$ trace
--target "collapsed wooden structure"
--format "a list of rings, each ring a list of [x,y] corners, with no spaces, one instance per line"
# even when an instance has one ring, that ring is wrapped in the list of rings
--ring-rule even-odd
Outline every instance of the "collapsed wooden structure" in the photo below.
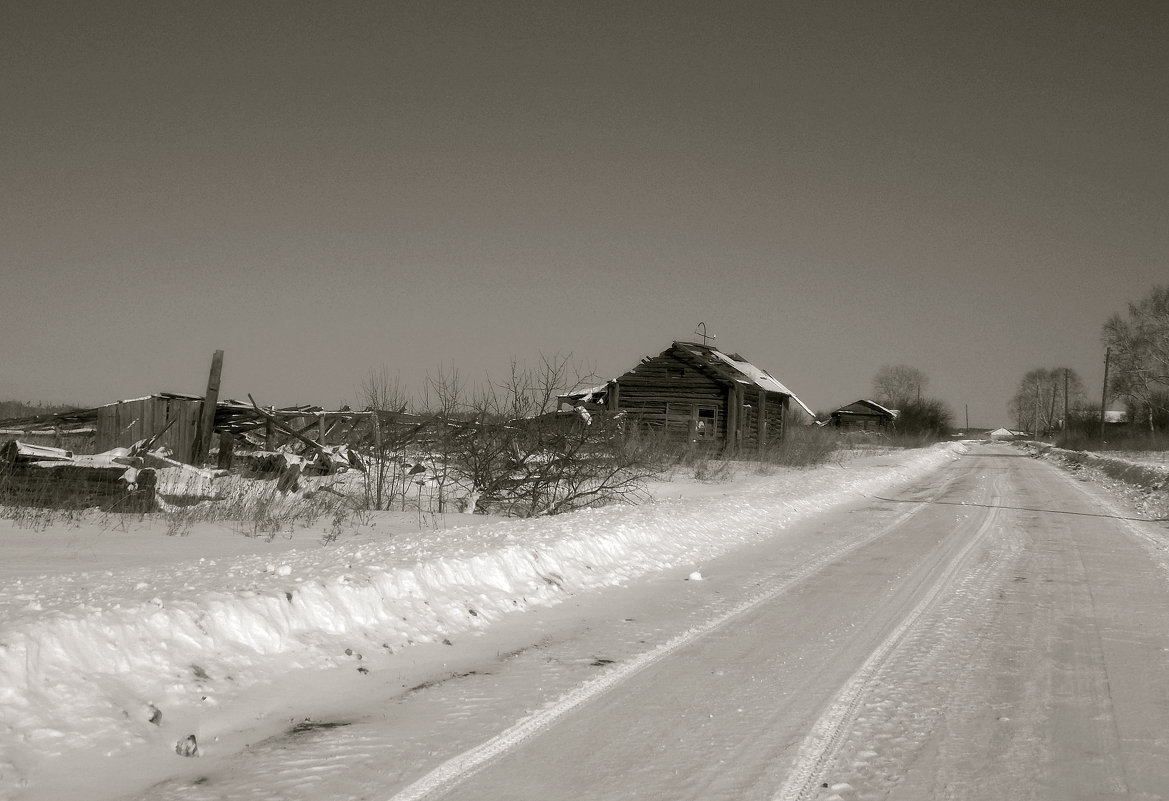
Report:
[[[223,352],[215,351],[206,396],[162,392],[92,408],[0,422],[0,434],[18,438],[6,443],[0,459],[4,498],[20,501],[56,496],[58,505],[151,507],[156,479],[153,468],[217,466],[229,470],[238,454],[254,468],[287,474],[291,466],[324,474],[368,467],[359,452],[384,460],[387,452],[408,448],[423,453],[452,433],[457,437],[482,430],[483,420],[455,420],[396,411],[261,406],[250,395],[247,402],[217,399]],[[628,431],[630,424],[721,451],[729,456],[758,451],[783,438],[794,404],[813,417],[811,410],[774,377],[736,354],[726,354],[706,344],[674,342],[670,348],[604,385],[561,396],[561,410],[530,420],[512,420],[501,423],[508,430],[568,431],[591,426],[593,411],[616,426],[594,426],[596,430]],[[85,452],[100,454],[93,457],[74,455]]]
[[[376,446],[381,436],[401,438],[402,433],[434,422],[428,418],[399,412],[343,409],[332,411],[316,406],[264,407],[249,398],[249,402],[230,400],[216,402],[208,451],[215,455],[220,467],[229,467],[235,451],[261,452],[289,451],[336,460],[342,446]],[[0,432],[30,443],[56,447],[67,441],[88,440],[88,451],[101,452],[130,447],[135,443],[150,439],[157,447],[165,447],[176,460],[194,465],[207,460],[196,460],[197,434],[204,408],[203,397],[169,393],[158,393],[145,397],[119,401],[99,407],[49,415],[0,421]]]
[[[0,503],[61,508],[97,507],[120,511],[149,511],[156,507],[157,469],[176,468],[193,471],[200,448],[198,432],[204,425],[204,400],[196,396],[160,393],[88,409],[0,422],[0,435],[16,437],[0,444]],[[219,442],[214,454],[219,467],[231,468],[237,445],[249,468],[274,475],[294,489],[301,471],[328,474],[364,466],[350,446],[376,441],[380,432],[411,426],[410,421],[392,420],[393,415],[350,411],[327,412],[317,407],[263,408],[256,404],[230,400],[215,404],[211,438]],[[45,443],[83,442],[88,454]]]
[[[0,502],[20,505],[73,509],[96,507],[111,511],[152,511],[155,507],[156,474],[153,468],[144,467],[142,459],[128,455],[77,455],[65,450],[11,440],[0,445]]]

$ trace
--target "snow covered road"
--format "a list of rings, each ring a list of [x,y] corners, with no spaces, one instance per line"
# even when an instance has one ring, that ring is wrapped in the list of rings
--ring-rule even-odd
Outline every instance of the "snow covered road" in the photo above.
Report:
[[[589,526],[587,515],[546,539],[560,602],[492,618],[490,627],[445,622],[432,641],[341,667],[314,663],[300,645],[285,652],[308,666],[230,694],[206,677],[230,702],[206,712],[199,725],[202,758],[184,759],[152,746],[75,752],[91,778],[88,784],[46,772],[44,761],[12,798],[166,798],[586,799],[917,799],[1169,797],[1169,574],[1164,525],[1128,520],[1095,490],[1005,446],[977,446],[959,460],[948,454],[876,473],[837,471],[836,488],[768,496],[766,484],[706,499],[696,507],[656,508],[657,523],[614,517],[638,549],[617,580],[577,583],[578,568],[563,555],[585,552],[567,532]],[[190,723],[157,726],[160,745]],[[505,546],[513,531],[485,534]],[[310,574],[305,564],[289,558],[294,573]],[[319,583],[330,571],[318,566],[310,576]],[[605,557],[594,547],[588,565]]]
[[[1169,595],[1159,526],[1129,520],[1049,466],[1002,448],[983,448],[893,502],[856,505],[822,516],[804,541],[806,570],[792,572],[772,563],[773,579],[756,573],[762,553],[731,555],[715,569],[751,576],[744,602],[675,652],[525,739],[500,742],[495,759],[429,774],[393,799],[436,797],[453,799],[628,798],[713,799],[1052,799],[1169,797]]]

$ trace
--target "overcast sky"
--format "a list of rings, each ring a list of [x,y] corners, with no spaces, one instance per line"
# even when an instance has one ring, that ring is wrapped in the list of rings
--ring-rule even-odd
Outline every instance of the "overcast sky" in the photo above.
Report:
[[[870,394],[872,374],[884,363],[918,366],[961,424],[1007,424],[1006,405],[1023,373],[1034,367],[1072,366],[1099,399],[1105,318],[1169,279],[1169,3],[502,2],[54,3],[6,2],[0,14],[0,348],[0,398],[93,405],[161,390],[202,393],[213,350],[225,350],[222,395],[280,405],[357,403],[361,380],[382,365],[413,389],[441,365],[474,379],[547,354],[568,353],[610,378],[705,324],[720,346],[772,372],[814,409],[828,409]]]

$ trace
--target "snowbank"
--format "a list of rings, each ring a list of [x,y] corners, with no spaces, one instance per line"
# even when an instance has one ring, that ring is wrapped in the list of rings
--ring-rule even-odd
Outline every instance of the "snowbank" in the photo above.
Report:
[[[1109,477],[1128,484],[1152,490],[1160,490],[1169,485],[1169,464],[1154,461],[1146,457],[1140,460],[1125,456],[1100,454],[1083,451],[1071,451],[1040,443],[1026,443],[1023,448],[1037,455],[1057,461],[1071,469],[1082,467],[1096,468]]]
[[[568,593],[627,582],[652,571],[694,567],[735,547],[771,536],[801,517],[929,471],[955,457],[956,445],[887,456],[881,463],[790,472],[756,479],[718,494],[442,531],[428,531],[386,540],[358,539],[272,556],[208,556],[158,567],[81,572],[62,570],[12,580],[0,593],[0,778],[18,776],[21,760],[101,745],[112,754],[156,738],[160,716],[230,703],[255,686],[292,671],[356,663],[365,654],[386,654],[487,626],[509,612],[559,602]]]
[[[1169,519],[1169,460],[1164,452],[1145,452],[1134,454],[1113,452],[1104,454],[1061,449],[1041,442],[1026,442],[1019,445],[1026,452],[1049,461],[1063,469],[1104,486],[1113,494],[1124,499],[1140,514],[1150,520],[1161,521]]]

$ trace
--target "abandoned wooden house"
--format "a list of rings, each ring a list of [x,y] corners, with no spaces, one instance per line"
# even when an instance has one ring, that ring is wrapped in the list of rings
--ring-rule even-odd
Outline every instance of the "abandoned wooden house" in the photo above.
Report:
[[[894,428],[899,414],[897,410],[891,410],[871,400],[861,399],[833,411],[830,416],[830,424],[837,428],[847,430],[884,431]]]
[[[582,407],[591,411],[622,412],[642,430],[660,431],[669,437],[706,445],[730,455],[758,452],[782,438],[793,417],[793,403],[813,418],[813,412],[782,383],[738,354],[726,354],[709,345],[677,341],[659,355],[645,358],[636,367],[603,385],[580,390],[560,397],[561,406]]]

